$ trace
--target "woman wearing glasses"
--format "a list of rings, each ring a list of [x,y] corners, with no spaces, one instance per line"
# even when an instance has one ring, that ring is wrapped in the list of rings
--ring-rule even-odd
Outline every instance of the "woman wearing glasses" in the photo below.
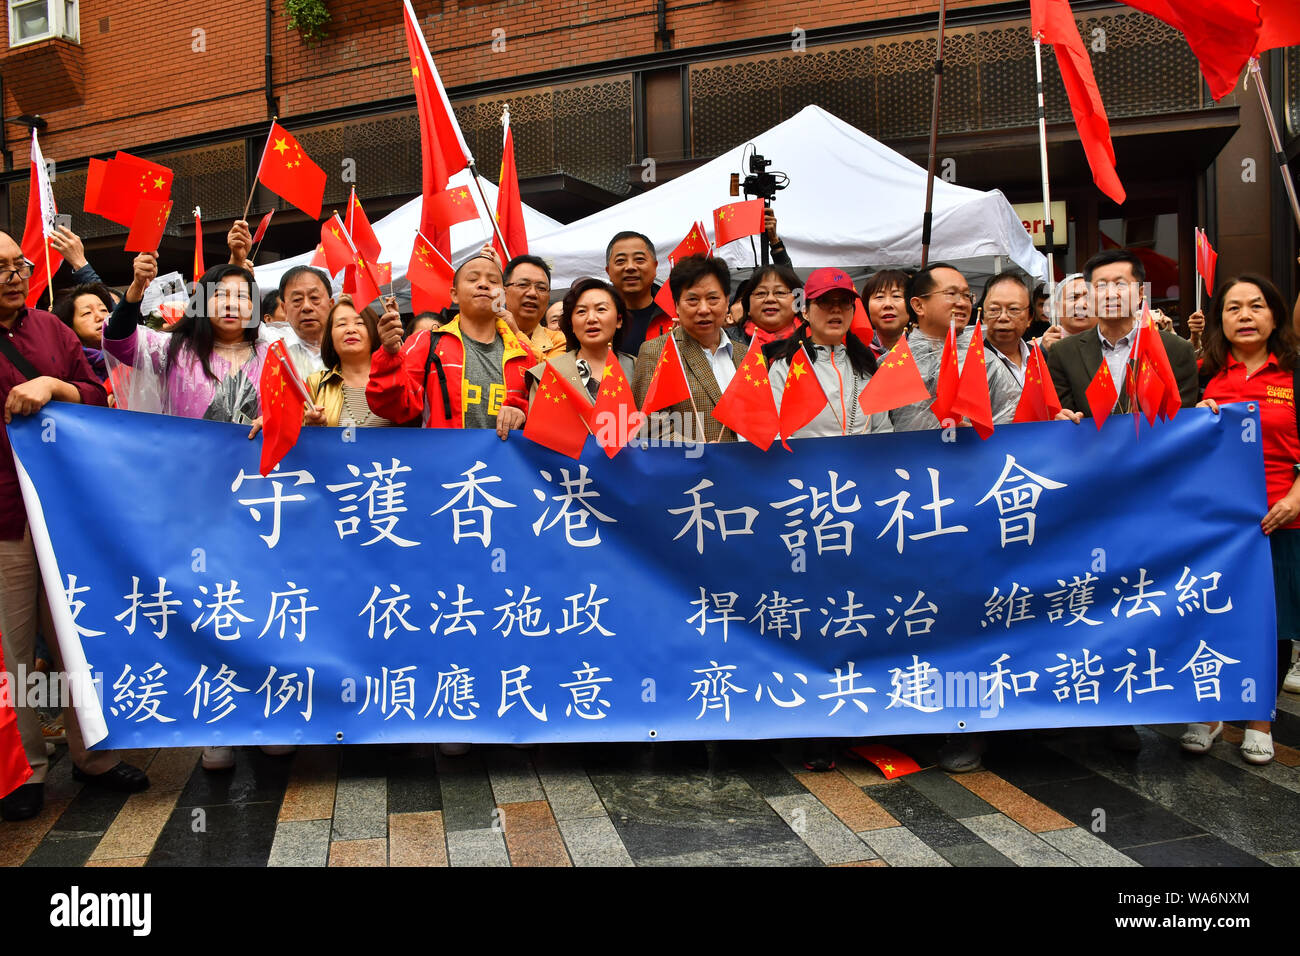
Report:
[[[793,269],[784,265],[770,265],[761,268],[748,281],[748,288],[740,298],[744,320],[736,326],[728,327],[727,331],[739,345],[746,347],[756,339],[760,345],[789,338],[805,324],[799,313],[799,293],[804,285]]]

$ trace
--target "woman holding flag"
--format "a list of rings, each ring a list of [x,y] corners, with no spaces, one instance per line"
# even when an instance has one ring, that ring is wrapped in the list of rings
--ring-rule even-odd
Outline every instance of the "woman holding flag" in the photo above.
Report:
[[[310,375],[305,382],[311,397],[311,406],[304,415],[304,424],[334,427],[349,424],[359,427],[384,427],[396,424],[376,414],[369,408],[365,394],[370,374],[372,355],[379,346],[377,321],[370,307],[358,312],[350,295],[344,294],[339,296],[327,316],[320,354],[326,368]],[[391,313],[398,316],[394,300],[390,298],[386,304],[386,317]]]
[[[562,303],[560,329],[566,341],[566,351],[550,360],[557,374],[579,388],[594,400],[605,372],[608,357],[611,350],[621,365],[625,376],[630,380],[633,374],[634,358],[619,351],[624,328],[628,322],[627,307],[612,285],[595,278],[583,277],[573,284]],[[542,362],[528,370],[530,406],[546,368],[546,363]]]
[[[1207,312],[1201,376],[1208,381],[1200,405],[1218,413],[1219,404],[1250,401],[1259,405],[1267,508],[1260,524],[1271,545],[1277,621],[1277,681],[1274,694],[1279,693],[1291,662],[1292,640],[1300,636],[1300,442],[1294,391],[1298,343],[1282,295],[1268,279],[1253,275],[1243,275],[1220,284]],[[1272,762],[1274,753],[1270,721],[1249,721],[1240,746],[1242,758],[1256,765]],[[1224,722],[1188,724],[1180,742],[1184,751],[1206,753],[1224,730]]]
[[[118,396],[121,405],[132,410],[251,425],[260,415],[258,385],[267,346],[258,342],[257,288],[252,275],[244,267],[223,263],[208,270],[195,285],[184,316],[167,335],[141,325],[141,302],[146,288],[157,275],[157,257],[145,252],[135,258],[133,280],[102,331],[111,372],[113,362],[132,367],[129,397]]]

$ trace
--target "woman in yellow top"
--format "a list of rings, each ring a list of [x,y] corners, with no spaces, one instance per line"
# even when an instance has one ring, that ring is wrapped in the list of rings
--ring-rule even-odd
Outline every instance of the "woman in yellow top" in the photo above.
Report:
[[[349,294],[340,295],[327,317],[320,355],[325,368],[310,375],[306,382],[314,407],[304,413],[304,425],[384,427],[396,424],[371,412],[364,393],[370,376],[371,356],[378,346],[377,320],[370,307],[358,313]],[[386,300],[386,312],[396,312],[395,299]]]

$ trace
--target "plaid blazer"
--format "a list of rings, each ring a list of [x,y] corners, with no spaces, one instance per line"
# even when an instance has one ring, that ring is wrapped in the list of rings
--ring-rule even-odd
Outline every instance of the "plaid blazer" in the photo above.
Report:
[[[652,414],[645,433],[651,440],[699,440],[699,423],[702,422],[705,441],[736,441],[735,434],[716,420],[711,414],[721,398],[721,392],[704,349],[689,335],[677,327],[672,333],[682,357],[692,398]],[[661,336],[645,342],[637,355],[632,383],[634,397],[638,405],[643,403],[668,336]],[[733,341],[730,355],[735,367],[739,368],[744,359],[744,352]]]

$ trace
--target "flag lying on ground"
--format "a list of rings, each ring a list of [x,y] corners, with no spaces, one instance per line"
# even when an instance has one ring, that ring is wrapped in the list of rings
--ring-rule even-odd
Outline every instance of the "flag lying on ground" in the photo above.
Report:
[[[327,178],[325,173],[306,153],[292,134],[273,121],[258,169],[257,178],[262,185],[315,220],[320,218],[322,202]]]

